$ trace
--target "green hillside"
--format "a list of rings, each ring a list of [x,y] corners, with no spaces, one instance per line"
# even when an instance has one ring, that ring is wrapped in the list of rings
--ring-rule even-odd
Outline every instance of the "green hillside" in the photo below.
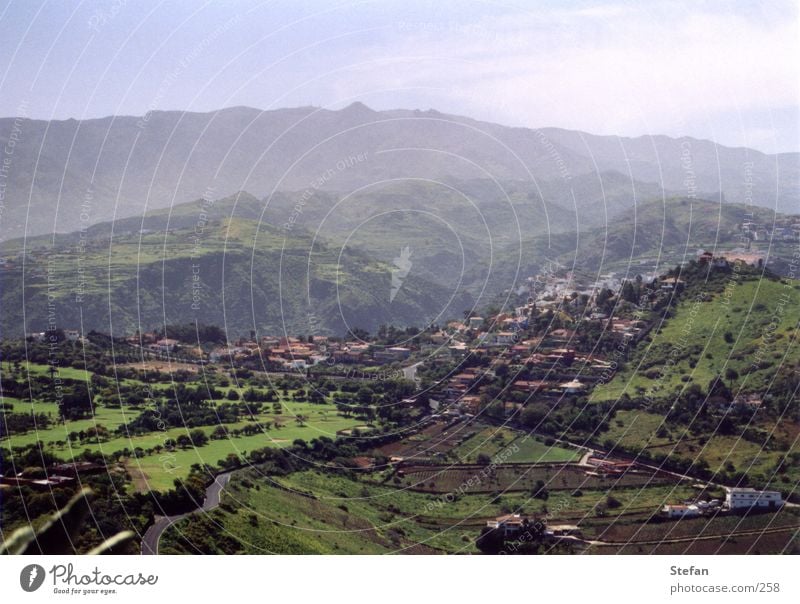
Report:
[[[451,304],[448,314],[458,314],[471,303],[466,295],[452,297],[452,290],[411,273],[394,299],[390,300],[392,264],[354,249],[331,247],[300,228],[289,230],[247,218],[209,218],[199,222],[195,214],[192,226],[150,232],[118,234],[58,242],[56,246],[38,247],[23,256],[10,254],[3,269],[2,303],[4,310],[0,323],[6,337],[45,329],[49,316],[54,317],[59,327],[122,333],[190,320],[226,326],[233,335],[254,329],[280,333],[343,333],[349,326],[375,330],[380,323],[411,324]]]
[[[566,259],[575,260],[584,268],[622,269],[642,263],[667,269],[680,262],[693,259],[699,248],[720,251],[748,245],[739,227],[747,219],[769,225],[775,220],[775,213],[770,210],[737,204],[722,204],[718,202],[684,198],[670,198],[665,200],[649,201],[639,204],[621,219],[610,221],[606,227],[593,229],[581,238],[577,250],[567,255]],[[752,249],[768,252],[772,261],[777,261],[779,257],[787,255],[787,250],[765,242],[751,243]]]
[[[598,386],[591,395],[594,401],[615,400],[626,394],[634,399],[646,398],[653,399],[674,397],[694,383],[705,389],[714,376],[722,376],[732,392],[771,392],[777,375],[797,371],[800,354],[798,339],[798,325],[800,321],[800,282],[770,277],[759,278],[757,273],[752,272],[737,279],[735,273],[720,274],[690,286],[670,318],[658,329],[651,333],[652,341],[642,343],[622,370],[607,384]]]
[[[598,271],[660,272],[694,256],[699,248],[718,250],[744,246],[740,225],[752,210],[752,219],[768,225],[776,218],[771,211],[698,200],[675,199],[646,203],[607,226],[577,233],[572,211],[539,201],[529,184],[507,183],[492,195],[493,183],[477,180],[463,182],[460,190],[426,182],[391,182],[346,197],[316,190],[313,194],[279,193],[262,201],[246,193],[215,201],[202,200],[90,227],[86,231],[3,243],[1,271],[3,313],[0,326],[9,336],[43,329],[53,310],[47,306],[48,295],[54,303],[57,325],[117,333],[194,319],[245,334],[252,329],[296,333],[341,333],[354,326],[373,331],[381,324],[420,326],[460,316],[465,309],[508,304],[508,296],[553,261],[591,277]],[[751,250],[768,252],[767,265],[775,272],[789,272],[792,251],[791,242],[753,241]],[[396,296],[391,297],[393,270],[402,250],[409,251],[410,267]]]

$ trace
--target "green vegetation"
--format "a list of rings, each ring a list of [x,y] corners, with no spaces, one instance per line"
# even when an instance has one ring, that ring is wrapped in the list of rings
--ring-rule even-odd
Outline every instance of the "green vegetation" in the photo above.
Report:
[[[540,439],[508,428],[486,427],[468,439],[455,449],[454,453],[463,463],[477,463],[479,455],[487,456],[491,459],[500,458],[505,463],[534,463],[575,461],[580,456],[576,450],[559,447],[553,443],[547,444]]]
[[[585,518],[613,518],[621,515],[651,512],[673,498],[690,496],[693,490],[684,486],[614,489],[612,498],[620,504],[609,508],[609,490],[587,490],[576,496],[569,493],[551,495],[549,499],[533,498],[527,494],[462,495],[455,498],[423,494],[376,483],[369,479],[317,471],[302,471],[280,477],[265,478],[258,470],[243,470],[235,473],[220,508],[208,518],[201,514],[182,520],[164,534],[160,550],[164,553],[192,553],[196,548],[205,553],[402,553],[476,553],[475,540],[486,519],[512,511],[527,514],[549,515],[552,521],[573,521]]]
[[[735,274],[729,274],[730,280],[710,283],[706,292],[701,285],[685,296],[663,328],[653,333],[651,342],[644,343],[622,370],[608,383],[595,388],[591,396],[593,401],[616,400],[625,395],[634,398],[671,398],[695,383],[704,388],[715,376],[722,375],[732,391],[763,392],[768,390],[778,369],[796,367],[800,361],[800,348],[796,332],[800,319],[800,284],[784,280],[744,278],[738,281]]]

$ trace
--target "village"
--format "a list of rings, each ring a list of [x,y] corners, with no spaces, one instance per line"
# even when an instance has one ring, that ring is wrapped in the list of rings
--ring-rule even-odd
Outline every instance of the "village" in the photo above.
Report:
[[[416,393],[393,403],[415,416],[416,428],[405,431],[403,436],[353,460],[363,472],[388,471],[397,486],[443,498],[467,484],[471,493],[530,491],[535,499],[546,490],[576,492],[615,488],[648,488],[673,485],[681,495],[667,495],[655,505],[634,508],[643,519],[666,522],[776,511],[786,504],[780,491],[711,483],[608,447],[590,437],[557,438],[543,424],[549,415],[585,404],[595,386],[610,382],[636,345],[650,333],[661,314],[682,293],[686,280],[673,274],[638,276],[610,273],[594,277],[554,268],[527,280],[512,311],[465,312],[463,318],[407,333],[383,327],[378,334],[340,337],[329,335],[250,335],[232,341],[194,341],[185,335],[174,337],[169,328],[126,336],[124,343],[140,353],[143,361],[172,368],[209,366],[233,374],[239,369],[296,377],[315,383],[320,379],[378,380],[405,379],[414,382]],[[596,535],[584,536],[586,512],[557,517],[513,510],[485,521],[484,530],[500,536],[500,547],[526,539],[534,526],[537,541],[601,544]],[[5,484],[23,481],[36,490],[74,483],[80,474],[97,470],[93,464],[54,466],[46,477],[4,477]],[[741,265],[759,267],[760,256],[743,252],[714,254],[700,249],[694,262],[697,266],[727,274]],[[763,402],[756,392],[713,401],[711,411],[719,417],[743,408],[758,414]],[[523,453],[506,458],[493,445],[487,454],[464,453],[472,446],[479,452],[499,433],[506,434],[508,447],[522,446]],[[63,340],[75,345],[85,340],[79,329],[63,329]],[[50,331],[27,334],[30,341],[49,342]],[[595,506],[592,518],[617,500],[610,496]],[[358,430],[367,435],[376,429],[368,424]],[[471,485],[476,475],[486,476],[482,484]]]

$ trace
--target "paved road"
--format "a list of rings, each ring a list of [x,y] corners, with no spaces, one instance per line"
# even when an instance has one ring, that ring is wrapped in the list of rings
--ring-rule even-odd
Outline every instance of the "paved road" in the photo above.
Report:
[[[147,530],[142,539],[141,551],[142,555],[157,555],[159,540],[164,531],[175,522],[187,516],[203,511],[211,511],[219,505],[221,497],[221,493],[230,480],[231,472],[225,472],[217,476],[214,481],[207,487],[204,501],[201,507],[191,512],[172,516],[156,516],[155,521]]]

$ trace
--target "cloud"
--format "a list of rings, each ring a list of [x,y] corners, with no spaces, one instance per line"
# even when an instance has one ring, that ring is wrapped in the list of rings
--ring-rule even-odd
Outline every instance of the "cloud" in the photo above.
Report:
[[[383,89],[418,89],[468,112],[519,125],[555,125],[604,133],[630,134],[685,132],[685,124],[708,121],[710,125],[722,115],[799,106],[796,59],[800,52],[796,10],[789,8],[775,14],[731,14],[708,5],[672,3],[654,11],[611,4],[546,12],[494,15],[475,20],[401,22],[391,38],[374,44],[363,54],[368,60],[337,76],[337,91],[344,96],[357,96]],[[747,138],[748,132],[726,132],[728,138]],[[763,141],[764,132],[753,132],[753,137]]]

